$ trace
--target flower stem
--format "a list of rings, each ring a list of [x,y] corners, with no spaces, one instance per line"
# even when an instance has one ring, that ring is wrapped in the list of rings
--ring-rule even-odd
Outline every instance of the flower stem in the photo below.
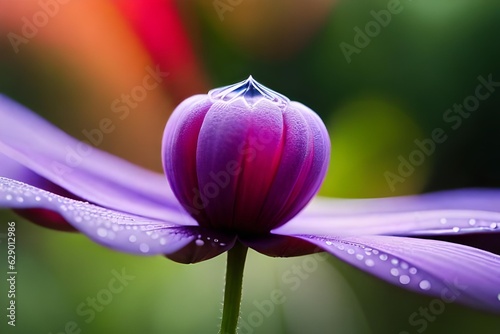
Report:
[[[224,297],[223,310],[220,334],[236,334],[242,293],[243,272],[248,248],[244,245],[237,241],[233,248],[228,251]]]

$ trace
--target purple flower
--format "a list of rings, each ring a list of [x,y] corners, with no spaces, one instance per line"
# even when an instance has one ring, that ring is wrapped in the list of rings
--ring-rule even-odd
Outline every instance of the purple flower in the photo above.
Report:
[[[286,257],[307,254],[323,250],[381,279],[406,289],[500,314],[500,203],[500,190],[460,190],[406,197],[359,200],[318,198],[305,207],[317,191],[326,172],[330,148],[328,134],[319,117],[306,107],[262,86],[250,77],[246,81],[189,98],[178,106],[166,127],[162,153],[166,176],[147,171],[71,138],[21,106],[4,97],[0,99],[0,206],[13,209],[36,223],[62,230],[76,229],[98,243],[116,250],[141,255],[163,255],[177,262],[192,263],[208,259],[229,250],[238,242],[266,255]]]

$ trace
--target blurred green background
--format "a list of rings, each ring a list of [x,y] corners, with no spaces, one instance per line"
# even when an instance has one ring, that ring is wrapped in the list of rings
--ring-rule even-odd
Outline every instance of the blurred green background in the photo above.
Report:
[[[321,195],[344,197],[383,197],[462,187],[500,187],[500,91],[495,91],[459,120],[447,110],[472,99],[481,77],[500,83],[500,3],[493,0],[422,0],[380,1],[316,0],[128,1],[146,7],[151,2],[175,14],[182,24],[189,46],[179,44],[182,36],[176,29],[160,32],[156,41],[168,45],[168,61],[162,60],[162,55],[148,47],[124,1],[77,1],[60,4],[52,17],[14,51],[11,33],[22,35],[26,20],[31,20],[51,1],[14,0],[0,3],[0,91],[26,105],[77,138],[84,139],[82,131],[96,128],[103,117],[111,117],[117,129],[106,135],[98,147],[160,172],[160,140],[164,125],[175,105],[188,95],[243,80],[250,74],[263,84],[309,106],[321,116],[329,128],[332,140],[332,161]],[[196,265],[182,265],[160,258],[136,257],[107,250],[76,234],[58,233],[30,224],[8,211],[1,211],[0,220],[17,222],[17,327],[8,327],[3,314],[0,333],[64,333],[68,323],[75,322],[81,333],[216,333],[221,309],[225,255]],[[313,256],[290,259],[275,259],[251,252],[246,268],[241,319],[250,326],[241,333],[500,333],[500,318],[451,304],[424,327],[409,324],[409,316],[432,303],[432,299],[407,292],[375,279],[329,256],[324,262]],[[148,68],[158,65],[171,74],[122,120],[110,110],[112,102],[141,84]],[[77,310],[81,303],[104,293],[115,271],[124,271],[135,278],[88,322]],[[397,175],[401,159],[407,159],[419,148],[415,142],[430,139],[435,129],[442,129],[446,136],[402,182],[388,183],[387,172]],[[286,301],[267,314],[257,307],[270,298],[273,289],[282,292]],[[295,286],[286,279],[295,265],[312,271]],[[5,225],[0,231],[0,257],[6,258]],[[1,279],[1,309],[6,310],[5,279]],[[154,15],[146,21],[155,28]],[[0,266],[5,274],[5,259]],[[454,116],[454,123],[445,116]]]

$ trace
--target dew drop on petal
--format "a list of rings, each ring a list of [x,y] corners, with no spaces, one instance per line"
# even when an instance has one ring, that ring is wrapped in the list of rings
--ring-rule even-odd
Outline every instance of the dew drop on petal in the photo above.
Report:
[[[419,287],[423,290],[429,290],[431,286],[430,282],[426,280],[422,280],[419,284]]]
[[[409,283],[410,281],[410,277],[406,275],[401,275],[399,278],[400,283],[405,285]]]
[[[41,201],[41,197],[40,196],[36,196],[35,199],[37,201]]]
[[[164,238],[160,238],[160,243],[161,245],[165,245],[167,242],[168,241]]]
[[[97,233],[100,237],[106,237],[107,235],[107,230],[103,228],[98,228]]]
[[[196,245],[198,246],[202,246],[204,245],[204,241],[200,239],[197,239],[195,242]]]
[[[389,258],[388,257],[386,254],[382,254],[379,256],[380,260],[385,261]]]
[[[453,229],[453,232],[459,232],[460,230],[460,228],[458,227],[453,227],[452,231]]]
[[[139,247],[139,248],[142,253],[146,253],[148,252],[150,248],[149,247],[146,243],[141,243]]]
[[[13,197],[11,196],[13,195],[7,194],[5,198],[7,199],[5,200],[10,200],[8,201],[12,200]]]
[[[447,223],[447,219],[445,218],[441,218],[440,221],[441,224],[446,224]]]
[[[405,270],[409,268],[409,265],[405,262],[403,262],[400,264],[401,268]]]
[[[136,242],[137,241],[137,237],[134,235],[130,235],[129,237],[129,241],[132,243]]]
[[[372,267],[376,264],[375,263],[372,259],[367,259],[365,262],[365,263],[368,267]]]
[[[394,268],[393,267],[390,271],[391,275],[396,276],[400,275],[399,274],[399,273],[398,269]]]
[[[391,262],[393,265],[396,265],[400,262],[396,259],[392,259]]]
[[[470,219],[469,221],[469,225],[474,226],[476,224],[476,220],[474,219]]]
[[[361,254],[357,254],[356,257],[358,260],[362,260],[363,259],[363,255]]]
[[[17,197],[17,201],[21,203],[24,201],[24,198],[20,197]]]
[[[347,253],[352,255],[355,254],[355,250],[353,249],[349,249],[348,248]]]
[[[417,269],[413,267],[409,269],[409,273],[414,275],[415,274],[417,273]]]

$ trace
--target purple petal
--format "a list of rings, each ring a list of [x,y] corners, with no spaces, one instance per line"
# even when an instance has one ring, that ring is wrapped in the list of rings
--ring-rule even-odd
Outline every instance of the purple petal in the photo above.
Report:
[[[173,192],[184,206],[189,213],[200,220],[204,220],[198,216],[204,214],[204,210],[197,206],[194,197],[193,189],[198,189],[198,182],[196,170],[196,155],[192,153],[195,152],[198,144],[198,135],[206,114],[212,103],[206,97],[206,95],[196,95],[185,100],[175,109],[168,122],[165,130],[162,145],[162,159],[166,175],[170,177],[171,184]]]
[[[285,141],[279,167],[273,180],[273,184],[267,195],[265,205],[261,212],[260,220],[267,223],[268,227],[278,226],[295,216],[311,199],[317,192],[326,173],[329,161],[330,145],[328,133],[322,121],[312,110],[297,102],[290,102],[287,112],[283,113],[283,117],[285,125],[284,134]]]
[[[269,234],[268,235],[250,236],[246,235],[238,236],[242,243],[260,253],[273,257],[290,257],[306,255],[321,251],[323,250],[307,241],[294,237],[281,235]]]
[[[439,298],[445,303],[455,302],[491,312],[500,313],[500,256],[487,252],[466,246],[440,241],[401,237],[381,236],[366,236],[343,238],[306,235],[296,235],[301,239],[306,240],[358,268],[390,283],[412,291]]]
[[[355,199],[350,200],[334,199],[318,199],[286,225],[273,231],[279,234],[318,234],[350,236],[355,235],[366,235],[370,234],[383,235],[427,236],[458,235],[476,233],[500,233],[500,191],[490,190],[460,190],[405,197],[361,200]]]
[[[0,152],[39,176],[66,189],[73,194],[88,201],[111,208],[127,211],[136,214],[159,218],[177,215],[176,222],[194,225],[194,220],[184,213],[171,191],[168,183],[163,175],[146,170],[97,149],[84,142],[80,142],[67,135],[27,109],[3,96],[0,96]],[[11,169],[7,171],[0,165],[0,176],[10,176],[14,174],[22,174]],[[20,181],[31,182],[33,174],[29,177],[20,179]]]
[[[6,207],[16,209],[42,209],[47,210],[58,215],[78,230],[97,243],[109,248],[120,251],[140,255],[155,255],[162,254],[178,262],[187,263],[198,262],[216,256],[231,248],[236,237],[207,230],[197,226],[185,226],[173,223],[166,216],[164,221],[146,218],[100,207],[92,204],[63,197],[31,186],[17,181],[0,177],[0,207]]]

